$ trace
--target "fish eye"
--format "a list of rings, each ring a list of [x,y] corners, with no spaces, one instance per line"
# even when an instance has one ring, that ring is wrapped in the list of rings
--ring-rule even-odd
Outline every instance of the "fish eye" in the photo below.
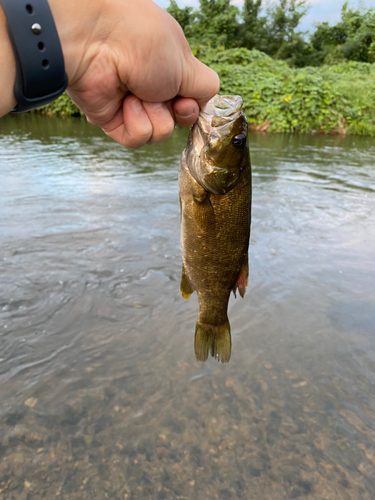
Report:
[[[246,140],[246,136],[243,134],[238,134],[232,138],[232,144],[236,147],[240,147],[244,144]]]

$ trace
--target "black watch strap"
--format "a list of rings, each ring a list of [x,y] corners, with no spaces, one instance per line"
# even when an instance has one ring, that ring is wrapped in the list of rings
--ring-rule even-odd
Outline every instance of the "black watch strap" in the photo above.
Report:
[[[68,80],[65,70],[63,55],[58,35],[51,11],[47,0],[0,0],[7,20],[7,28],[16,60],[16,79],[14,87],[14,94],[18,105],[11,111],[17,113],[24,112],[42,106],[51,102],[64,92],[68,84]]]

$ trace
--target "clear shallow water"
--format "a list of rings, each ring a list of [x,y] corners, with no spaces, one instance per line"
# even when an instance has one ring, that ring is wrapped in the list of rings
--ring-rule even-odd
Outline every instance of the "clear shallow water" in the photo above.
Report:
[[[7,117],[0,120],[0,499],[247,499],[373,500],[375,488],[375,197],[374,138],[250,136],[254,174],[254,191],[250,286],[244,300],[231,298],[229,316],[232,327],[233,355],[228,366],[210,360],[201,365],[194,360],[193,340],[198,301],[194,296],[185,303],[180,296],[179,212],[177,186],[178,161],[186,140],[186,131],[180,129],[164,144],[132,151],[119,147],[85,122],[31,117]]]

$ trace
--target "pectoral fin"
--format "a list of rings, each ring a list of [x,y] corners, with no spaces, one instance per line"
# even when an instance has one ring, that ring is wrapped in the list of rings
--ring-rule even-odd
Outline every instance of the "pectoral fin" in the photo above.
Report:
[[[249,268],[248,261],[248,254],[247,254],[244,260],[241,270],[237,279],[237,281],[233,289],[233,292],[236,298],[236,290],[238,289],[240,296],[243,298],[245,294],[248,283]]]
[[[182,296],[185,300],[189,298],[190,296],[194,291],[189,281],[185,271],[184,265],[183,264],[182,269],[181,283],[180,287]]]
[[[206,200],[208,196],[208,194],[206,190],[201,186],[193,179],[194,182],[191,185],[191,190],[194,202],[198,204],[203,204]]]

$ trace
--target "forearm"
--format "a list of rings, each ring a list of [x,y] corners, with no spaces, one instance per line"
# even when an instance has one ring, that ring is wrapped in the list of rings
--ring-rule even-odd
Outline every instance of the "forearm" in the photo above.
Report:
[[[0,4],[0,88],[1,92],[0,103],[0,116],[5,115],[15,107],[16,101],[14,97],[13,90],[16,74],[16,68],[14,55],[6,27],[6,21],[4,13]]]

